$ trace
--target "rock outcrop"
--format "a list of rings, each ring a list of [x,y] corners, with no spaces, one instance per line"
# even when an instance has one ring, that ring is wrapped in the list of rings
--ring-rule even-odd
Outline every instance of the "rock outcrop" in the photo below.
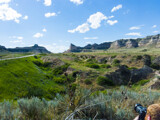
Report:
[[[72,44],[71,43],[70,49],[66,52],[90,52],[92,50],[102,50],[113,49],[126,48],[130,48],[145,47],[155,47],[160,48],[160,34],[157,35],[149,36],[148,36],[144,38],[130,39],[122,39],[112,42],[107,42],[100,44],[92,44],[94,45],[89,44],[84,47],[79,47]]]
[[[112,80],[115,85],[127,85],[130,81],[133,85],[133,83],[139,82],[138,81],[146,79],[152,77],[153,71],[151,68],[145,65],[144,67],[140,69],[136,69],[130,70],[125,66],[120,66],[119,69],[114,72],[112,72],[108,74],[104,75],[111,80]]]
[[[44,47],[38,46],[36,43],[34,46],[30,47],[22,47],[10,48],[6,49],[7,51],[12,52],[18,52],[25,53],[29,52],[36,53],[52,53],[49,51]]]

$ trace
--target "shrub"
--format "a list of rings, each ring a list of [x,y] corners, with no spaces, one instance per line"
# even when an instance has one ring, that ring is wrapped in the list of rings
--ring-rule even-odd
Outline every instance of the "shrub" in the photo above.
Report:
[[[98,69],[101,67],[97,64],[93,63],[89,63],[87,64],[86,65],[86,66],[91,68]]]
[[[151,80],[143,80],[139,81],[133,85],[139,86],[137,85],[142,86],[149,82]]]
[[[60,76],[56,77],[53,77],[53,79],[56,83],[63,84],[67,81],[67,78],[64,76]]]
[[[97,79],[97,84],[99,85],[103,85],[101,86],[105,85],[112,86],[115,84],[108,78],[103,76],[99,76]]]
[[[88,79],[87,79],[83,81],[85,82],[84,83],[87,85],[92,84],[92,81]]]
[[[137,55],[139,56],[136,56],[136,60],[141,60],[143,57],[141,55]]]
[[[44,96],[45,92],[43,89],[37,86],[31,86],[31,85],[27,87],[27,91],[24,95],[23,93],[21,96],[18,97],[25,97],[30,98],[34,96],[37,97],[42,98]]]
[[[14,119],[14,115],[12,105],[9,101],[5,101],[2,103],[0,103],[0,119],[3,120],[13,120]]]
[[[21,112],[22,114],[21,118],[22,117],[24,119],[34,120],[47,119],[46,117],[48,116],[46,115],[48,111],[48,102],[43,99],[42,101],[38,98],[34,97],[30,99],[22,99],[18,100],[18,104]]]
[[[154,63],[149,66],[152,68],[158,70],[160,70],[160,66]]]
[[[116,59],[114,59],[112,63],[114,66],[119,66],[120,64],[120,60]]]
[[[64,64],[66,65],[63,65],[54,69],[53,72],[54,75],[58,75],[62,74],[66,71],[69,66],[69,64]]]
[[[128,70],[139,69],[135,67],[131,67],[129,68],[128,69]]]
[[[112,65],[104,64],[100,66],[103,68],[111,68],[111,66]]]

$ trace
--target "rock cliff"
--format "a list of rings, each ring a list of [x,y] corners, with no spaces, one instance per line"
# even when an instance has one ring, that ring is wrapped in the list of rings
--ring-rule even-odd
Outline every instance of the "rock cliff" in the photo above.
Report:
[[[145,37],[145,38],[129,39],[122,39],[111,42],[107,42],[100,44],[92,44],[94,45],[89,44],[84,47],[74,46],[76,45],[71,44],[70,49],[66,52],[80,52],[96,50],[102,50],[113,49],[126,48],[130,48],[145,47],[155,47],[160,48],[160,34],[156,35],[154,35]]]

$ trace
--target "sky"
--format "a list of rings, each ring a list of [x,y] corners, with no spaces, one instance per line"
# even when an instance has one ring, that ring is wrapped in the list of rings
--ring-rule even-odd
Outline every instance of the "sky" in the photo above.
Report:
[[[114,41],[119,39],[130,38],[141,38],[149,35],[160,34],[160,0],[0,0],[0,45],[5,46],[8,48],[31,46],[35,44],[46,47],[49,50],[55,53],[63,52],[68,49],[71,43],[75,44],[77,46],[84,46],[88,44],[100,43]]]

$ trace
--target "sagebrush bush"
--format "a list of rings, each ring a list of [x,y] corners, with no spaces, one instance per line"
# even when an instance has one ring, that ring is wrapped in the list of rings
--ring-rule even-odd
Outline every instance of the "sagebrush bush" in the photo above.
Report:
[[[129,90],[129,89],[123,86],[116,90],[111,90],[99,91],[91,92],[91,90],[83,89],[79,86],[74,87],[74,85],[69,87],[66,91],[68,91],[66,95],[62,95],[58,94],[55,97],[52,101],[46,101],[45,99],[41,99],[34,97],[30,99],[26,99],[28,98],[18,100],[18,106],[13,107],[12,103],[6,101],[0,104],[0,119],[5,120],[16,120],[14,119],[21,120],[52,120],[50,119],[59,120],[85,119],[87,120],[92,119],[97,119],[118,120],[133,120],[133,118],[138,114],[135,114],[134,110],[134,106],[136,103],[140,103],[144,106],[147,107],[152,104],[154,103],[158,103],[160,98],[160,93],[158,92],[151,92],[150,90],[146,91],[137,91],[139,92]]]
[[[43,99],[44,100],[40,100],[39,98],[34,97],[30,99],[25,98],[27,99],[22,99],[18,100],[18,104],[20,109],[21,114],[22,114],[21,118],[25,119],[34,120],[38,120],[43,119],[43,120],[47,119],[47,114],[49,109],[48,108],[48,103],[47,101]]]

